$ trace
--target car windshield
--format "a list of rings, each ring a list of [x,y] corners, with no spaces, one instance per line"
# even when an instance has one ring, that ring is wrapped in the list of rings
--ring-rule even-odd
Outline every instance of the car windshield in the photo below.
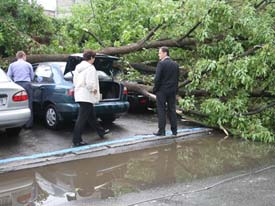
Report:
[[[0,82],[9,82],[10,80],[10,79],[2,69],[0,67]]]

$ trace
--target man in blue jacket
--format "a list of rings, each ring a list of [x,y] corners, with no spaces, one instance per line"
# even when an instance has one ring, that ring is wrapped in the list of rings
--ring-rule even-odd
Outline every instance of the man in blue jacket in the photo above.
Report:
[[[171,60],[169,56],[169,51],[168,47],[160,47],[158,56],[160,60],[157,66],[154,80],[154,84],[153,93],[155,93],[157,98],[157,102],[158,124],[158,131],[153,135],[161,136],[165,136],[166,116],[166,108],[167,106],[168,117],[170,121],[172,134],[177,136],[177,127],[176,104],[176,94],[178,90],[179,67],[178,64]]]

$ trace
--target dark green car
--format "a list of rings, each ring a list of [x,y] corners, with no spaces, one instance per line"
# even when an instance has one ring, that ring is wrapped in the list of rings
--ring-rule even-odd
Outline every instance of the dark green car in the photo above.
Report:
[[[33,108],[35,116],[39,116],[43,118],[47,127],[53,129],[57,129],[66,121],[75,121],[77,117],[79,106],[74,99],[74,87],[72,82],[73,72],[76,65],[82,61],[82,54],[74,54],[69,57],[67,62],[45,62],[33,64],[35,75],[35,79],[32,83],[33,91]],[[112,66],[114,61],[118,60],[117,57],[101,54],[97,54],[94,64],[98,72],[100,87],[100,92],[102,97],[99,103],[95,104],[96,114],[103,122],[110,123],[114,121],[122,113],[127,112],[130,103],[127,100],[127,88],[122,84],[113,80],[110,76],[112,76],[113,68]]]

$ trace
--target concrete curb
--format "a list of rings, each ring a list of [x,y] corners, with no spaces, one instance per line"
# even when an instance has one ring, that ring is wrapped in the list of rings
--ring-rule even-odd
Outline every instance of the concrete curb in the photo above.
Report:
[[[143,135],[118,139],[116,140],[111,140],[100,143],[88,145],[80,147],[64,149],[52,152],[33,154],[35,155],[17,157],[0,160],[0,173],[20,170],[27,169],[65,162],[81,159],[90,158],[115,154],[132,151],[145,149],[174,143],[182,141],[188,138],[201,136],[203,134],[207,134],[212,131],[212,129],[206,128],[202,128],[198,127],[198,128],[179,129],[177,136],[172,135],[171,131],[167,132],[165,136]]]

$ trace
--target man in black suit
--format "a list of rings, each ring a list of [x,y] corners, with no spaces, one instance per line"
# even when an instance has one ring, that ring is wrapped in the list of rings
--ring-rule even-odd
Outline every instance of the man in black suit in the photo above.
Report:
[[[171,125],[171,130],[173,135],[177,135],[177,128],[176,105],[176,95],[178,88],[179,67],[178,64],[171,60],[169,56],[169,51],[168,47],[161,47],[159,50],[159,57],[160,61],[157,66],[154,80],[154,84],[153,93],[155,93],[157,98],[157,102],[158,124],[158,131],[153,135],[161,136],[165,136],[166,116],[166,102],[167,104],[168,117]]]

